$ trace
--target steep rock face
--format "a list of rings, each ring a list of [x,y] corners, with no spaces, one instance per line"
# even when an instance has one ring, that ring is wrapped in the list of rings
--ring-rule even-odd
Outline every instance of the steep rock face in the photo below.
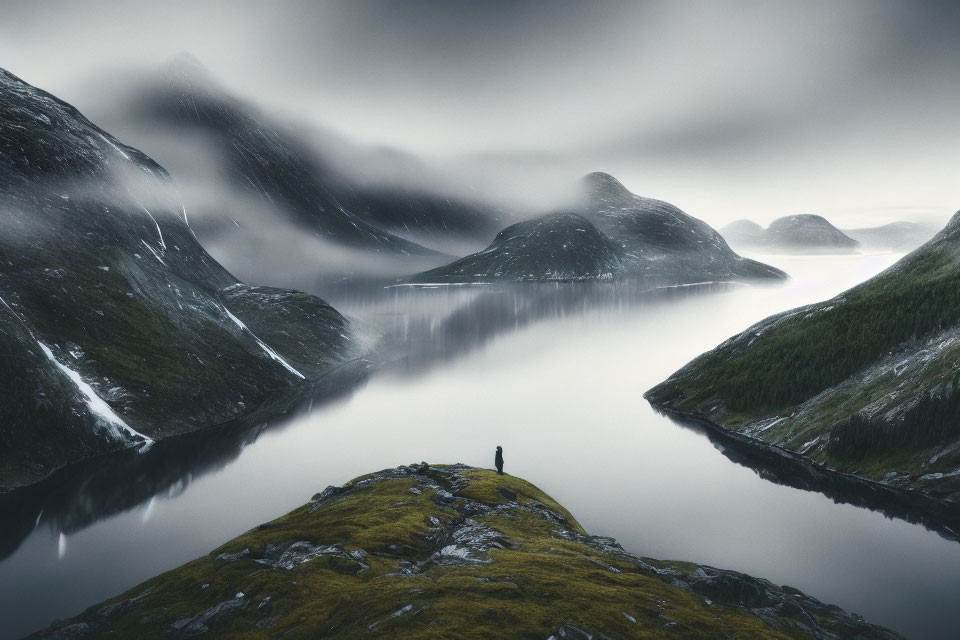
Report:
[[[580,216],[568,213],[558,213],[515,224],[501,231],[486,249],[439,268],[418,275],[414,280],[424,282],[457,282],[511,280],[566,281],[610,278],[621,269],[620,248],[598,231],[591,222]]]
[[[657,407],[700,416],[722,427],[796,452],[828,466],[900,487],[922,489],[941,497],[960,498],[960,306],[956,303],[960,282],[960,213],[937,236],[881,274],[829,300],[767,318],[696,359],[647,394],[647,398]]]
[[[770,244],[785,247],[816,249],[844,249],[849,250],[857,247],[859,243],[846,235],[821,216],[810,214],[802,214],[778,218],[770,224],[765,233],[765,241]]]
[[[765,278],[779,279],[786,277],[783,272],[775,268],[737,255],[717,232],[704,222],[685,213],[669,203],[636,195],[627,190],[618,180],[606,173],[591,173],[583,179],[585,198],[582,214],[622,248],[624,272],[636,275],[659,277],[682,282],[717,280]]]
[[[537,488],[521,479],[461,465],[433,466],[423,463],[381,471],[323,491],[303,507],[234,539],[208,555],[144,583],[32,638],[136,637],[141,638],[191,637],[302,638],[402,637],[407,638],[622,638],[645,637],[699,638],[850,638],[893,640],[899,636],[798,591],[735,572],[678,562],[663,562],[628,554],[611,538],[588,535],[569,512]]]
[[[166,171],[147,156],[123,144],[89,122],[75,108],[0,69],[0,348],[6,392],[0,398],[0,490],[34,480],[73,460],[122,446],[146,446],[154,439],[236,418],[296,384],[305,376],[251,330],[229,308],[236,303],[250,316],[256,304],[222,292],[238,282],[203,250],[186,222],[186,212],[168,188]],[[327,306],[328,335],[316,349],[335,359],[347,350],[346,321]],[[270,315],[275,310],[264,306],[258,313]]]

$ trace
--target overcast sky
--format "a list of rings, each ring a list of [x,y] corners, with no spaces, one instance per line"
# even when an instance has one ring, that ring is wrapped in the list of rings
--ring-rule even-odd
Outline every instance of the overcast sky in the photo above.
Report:
[[[0,1],[0,66],[84,109],[92,101],[90,77],[116,67],[154,67],[181,50],[194,54],[225,86],[272,109],[313,121],[361,141],[394,146],[446,163],[485,162],[522,180],[525,172],[550,169],[575,175],[592,169],[613,172],[637,193],[666,199],[717,225],[744,216],[763,222],[784,214],[814,212],[843,217],[840,223],[871,223],[928,215],[941,222],[960,206],[960,2],[911,0],[777,1],[718,0],[647,2],[477,1],[209,2],[124,2]]]

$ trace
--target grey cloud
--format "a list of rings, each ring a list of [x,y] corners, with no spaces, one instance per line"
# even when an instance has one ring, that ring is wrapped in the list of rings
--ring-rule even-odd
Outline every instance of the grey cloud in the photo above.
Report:
[[[135,69],[155,66],[179,50],[194,52],[227,87],[277,112],[329,128],[362,143],[400,148],[449,169],[448,180],[469,186],[484,181],[522,198],[525,178],[546,191],[585,170],[616,170],[630,187],[651,195],[692,203],[695,213],[716,223],[742,216],[765,217],[791,209],[841,210],[849,206],[907,206],[920,200],[947,213],[957,207],[958,129],[955,107],[960,101],[960,4],[942,0],[807,0],[704,0],[635,2],[407,0],[389,1],[236,3],[223,1],[173,2],[5,2],[0,9],[0,65],[84,108],[101,96],[89,78],[121,63]]]

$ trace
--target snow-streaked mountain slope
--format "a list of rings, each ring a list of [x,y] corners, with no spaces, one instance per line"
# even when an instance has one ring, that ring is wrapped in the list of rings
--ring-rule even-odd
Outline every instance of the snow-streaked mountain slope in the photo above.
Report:
[[[69,462],[118,447],[148,445],[152,440],[237,418],[289,390],[326,365],[346,357],[351,343],[346,320],[319,299],[290,293],[275,299],[244,287],[203,250],[186,221],[188,214],[169,187],[167,172],[143,153],[123,144],[88,121],[73,107],[0,69],[0,354],[0,375],[5,391],[0,398],[0,490],[35,480]],[[264,325],[294,337],[270,343],[275,337],[257,329]]]

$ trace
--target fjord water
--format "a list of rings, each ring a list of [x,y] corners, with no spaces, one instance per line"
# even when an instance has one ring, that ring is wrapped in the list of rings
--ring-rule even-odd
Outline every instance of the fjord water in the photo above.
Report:
[[[208,455],[192,450],[197,460],[177,471],[151,472],[150,452],[140,459],[126,455],[112,479],[55,505],[44,497],[18,506],[36,526],[7,546],[10,555],[0,562],[0,636],[17,638],[209,551],[251,527],[286,513],[326,487],[374,470],[422,460],[492,466],[495,445],[503,445],[506,471],[535,483],[569,509],[590,533],[615,536],[628,551],[657,558],[687,560],[741,571],[795,587],[914,638],[953,638],[960,623],[960,546],[918,525],[766,480],[758,472],[730,461],[706,436],[680,426],[653,411],[641,394],[693,357],[771,313],[829,297],[883,269],[899,256],[859,255],[759,257],[794,276],[785,286],[707,285],[655,290],[612,284],[389,288],[330,295],[331,301],[360,324],[369,336],[382,336],[382,366],[354,390],[271,427],[224,435]]]

